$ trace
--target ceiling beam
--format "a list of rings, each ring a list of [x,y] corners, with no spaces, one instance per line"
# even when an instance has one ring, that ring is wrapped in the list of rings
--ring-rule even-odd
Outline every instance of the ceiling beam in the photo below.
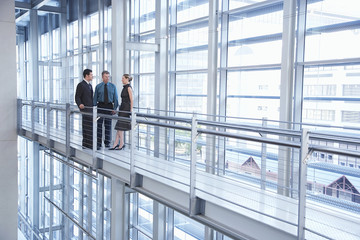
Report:
[[[35,9],[39,9],[47,4],[48,4],[48,2],[52,1],[50,0],[35,0],[32,5],[32,8]]]

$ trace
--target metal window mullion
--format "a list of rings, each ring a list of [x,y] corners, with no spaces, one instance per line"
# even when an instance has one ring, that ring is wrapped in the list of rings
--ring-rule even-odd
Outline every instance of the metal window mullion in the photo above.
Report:
[[[85,187],[87,188],[87,200],[86,204],[87,208],[87,220],[86,218],[87,224],[87,229],[91,234],[92,232],[92,209],[93,211],[92,204],[92,185],[92,178],[91,178],[87,176],[85,177],[88,178],[88,183]]]
[[[176,72],[175,74],[176,68],[176,29],[175,24],[176,26],[177,12],[177,0],[171,0],[170,7],[170,21],[169,44],[169,75],[169,111],[169,115],[175,116],[176,104]],[[168,159],[175,160],[175,129],[169,129],[169,138]],[[171,124],[176,124],[173,122],[168,122]]]
[[[54,95],[53,90],[53,79],[54,81],[53,72],[53,33],[52,29],[53,25],[53,17],[54,15],[50,13],[48,13],[48,20],[49,38],[49,42],[48,40],[49,45],[49,49],[48,70],[48,83],[49,87],[48,91],[49,98],[46,100],[52,102],[54,101],[53,96]]]
[[[220,47],[220,64],[219,95],[219,116],[226,116],[226,108],[227,86],[227,70],[226,72],[228,53],[228,36],[229,14],[221,13],[221,24]],[[226,155],[226,138],[222,137],[218,137],[218,144],[219,148],[218,153],[218,170],[217,174],[221,175],[225,174],[226,163],[225,159]],[[228,11],[229,7],[229,0],[222,0],[222,12],[226,11]],[[225,122],[227,118],[223,117],[219,117],[219,122]],[[219,129],[220,131],[225,129]]]
[[[295,71],[294,90],[293,121],[297,123],[302,123],[303,103],[304,66],[302,63],[304,62],[305,46],[306,22],[307,1],[298,1],[297,27],[296,38],[296,50]],[[292,173],[291,190],[292,188],[291,196],[296,195],[296,191],[298,187],[299,182],[298,181],[299,170],[295,168],[296,164],[293,163],[299,161],[299,154],[292,152]],[[301,124],[294,124],[293,128],[296,130],[301,130]]]
[[[38,101],[39,99],[39,72],[38,68],[39,52],[38,42],[39,40],[38,21],[38,17],[37,10],[33,9],[30,10],[30,24],[29,29],[31,29],[30,38],[29,37],[30,47],[30,60],[29,58],[30,64],[30,69],[32,88],[32,96],[31,96],[33,100]]]
[[[138,231],[136,227],[138,226],[139,222],[138,216],[139,212],[139,193],[135,192],[137,193],[133,193],[133,208],[132,217],[133,223],[132,230],[133,228],[132,235],[132,239],[137,240],[138,240]]]
[[[134,102],[134,106],[135,106],[139,107],[140,97],[140,90],[141,92],[140,85],[140,75],[139,77],[140,71],[140,51],[133,51],[134,63],[134,67],[133,65],[134,70],[134,74],[136,74],[134,77],[135,91]],[[140,30],[140,0],[134,0],[134,34],[135,36],[134,41],[136,42],[140,42],[140,38],[139,34]],[[151,132],[147,131],[146,145],[150,145],[150,137],[148,137],[150,133]],[[138,130],[137,135],[138,142],[137,143],[139,147],[140,145],[140,130],[139,132]],[[150,148],[150,146],[147,150],[147,154],[149,154],[148,151]]]
[[[97,197],[96,201],[97,205],[96,211],[96,220],[97,218],[96,225],[96,233],[97,239],[103,239],[104,233],[104,188],[104,176],[100,174],[98,175],[97,188]]]
[[[84,184],[85,178],[83,178],[87,175],[85,175],[81,172],[80,171],[80,176],[79,193],[79,207],[78,205],[79,213],[79,222],[81,226],[84,226],[84,208],[83,210],[84,202]],[[80,238],[81,240],[83,237],[81,233]],[[70,167],[69,165],[68,167]],[[74,171],[73,169],[72,171]]]
[[[84,33],[83,28],[84,16],[83,11],[84,13],[84,7],[83,0],[79,0],[78,3],[78,55],[79,53],[78,62],[79,63],[78,72],[79,76],[82,78],[83,75],[82,74],[84,68],[83,57],[83,37]],[[71,49],[74,50],[74,48]],[[86,21],[86,18],[85,19]]]
[[[39,229],[40,223],[39,219],[39,215],[40,211],[39,210],[40,204],[39,193],[40,167],[39,163],[40,159],[39,152],[39,144],[35,142],[33,142],[33,162],[32,166],[33,166],[32,170],[31,175],[32,184],[31,184],[33,192],[32,193],[32,214],[31,219],[33,226],[35,229]]]
[[[304,65],[303,65],[305,54],[305,47],[306,25],[306,21],[307,1],[299,1],[298,9],[297,32],[296,51],[295,74],[294,102],[294,114],[293,118],[295,122],[302,123],[302,103],[303,103],[302,99],[303,95],[304,71]],[[298,130],[300,129],[300,125],[294,125],[295,129]]]
[[[49,157],[50,167],[50,183],[49,187],[50,199],[53,203],[54,201],[54,194],[53,190],[54,184],[54,160],[52,156],[51,155],[47,157]],[[50,215],[49,232],[50,232],[49,239],[53,239],[53,233],[54,215],[54,211],[53,207],[50,207]],[[52,150],[49,151],[52,152]]]
[[[167,235],[166,239],[169,240],[174,240],[174,210],[168,207],[167,210],[168,214],[167,215],[167,229],[166,231]]]
[[[70,100],[70,85],[69,68],[68,70],[69,64],[69,59],[67,56],[67,34],[68,36],[67,27],[67,17],[66,13],[61,13],[60,16],[60,54],[62,70],[61,73],[61,77],[64,83],[64,88],[61,89],[60,96],[60,101],[64,101],[68,103],[73,100]],[[60,0],[61,7],[64,9],[66,8],[66,0]],[[72,41],[69,41],[70,45],[70,48],[72,49],[74,48],[71,48]]]
[[[103,0],[98,0],[99,14],[98,13],[99,23],[99,58],[98,56],[99,62],[99,67],[100,71],[104,70],[105,68],[105,59],[104,32],[104,26],[105,28],[104,19],[104,13],[105,9],[104,2]]]
[[[63,171],[62,180],[63,184],[62,203],[62,207],[65,212],[69,213],[70,207],[69,200],[72,199],[73,199],[73,191],[70,191],[70,181],[74,179],[72,178],[71,180],[70,167],[66,165],[62,165],[63,167]],[[62,216],[62,225],[64,226],[63,229],[62,233],[63,237],[65,236],[69,236],[69,225],[66,221],[65,223],[65,216]]]

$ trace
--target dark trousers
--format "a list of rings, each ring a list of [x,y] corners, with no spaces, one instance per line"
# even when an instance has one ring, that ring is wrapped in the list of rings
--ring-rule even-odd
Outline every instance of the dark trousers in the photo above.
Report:
[[[82,133],[83,135],[82,146],[88,148],[92,148],[93,144],[92,145],[93,139],[93,127],[92,120],[93,122],[92,115],[84,115],[83,113],[82,118]]]
[[[102,140],[102,136],[103,124],[104,122],[105,132],[105,137],[104,142],[105,146],[109,146],[111,141],[111,125],[112,121],[110,118],[106,118],[100,117],[97,122],[97,146],[100,147],[101,147]],[[98,103],[98,113],[101,114],[111,115],[113,110],[113,104],[111,103],[106,104],[104,103]],[[105,109],[110,109],[108,110],[103,110]]]

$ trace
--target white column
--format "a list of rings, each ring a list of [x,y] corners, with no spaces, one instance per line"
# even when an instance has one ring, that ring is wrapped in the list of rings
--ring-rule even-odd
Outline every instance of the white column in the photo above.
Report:
[[[120,95],[122,88],[122,84],[121,79],[123,74],[128,73],[128,69],[126,62],[126,52],[125,47],[127,35],[126,36],[127,29],[126,31],[127,21],[127,5],[126,0],[120,0],[116,1],[112,1],[112,26],[111,30],[112,40],[112,74],[111,72],[112,77],[112,81],[116,86]]]
[[[128,226],[129,222],[129,218],[128,212],[129,214],[128,203],[128,198],[129,194],[125,194],[125,184],[116,178],[112,178],[111,187],[111,239],[129,239],[129,230]]]
[[[218,0],[209,0],[209,20],[208,39],[209,43],[208,48],[208,71],[207,94],[207,114],[211,115],[208,116],[208,120],[212,121],[216,120],[214,115],[216,115],[217,91],[217,63],[218,41],[218,35],[217,31],[218,23],[218,14],[217,16],[218,8]],[[206,135],[206,171],[213,173],[215,172],[215,136]]]
[[[282,47],[282,54],[280,99],[280,121],[288,122],[292,122],[292,111],[293,81],[294,58],[295,36],[296,8],[296,0],[285,0],[283,10],[283,24]],[[290,162],[291,158],[291,153],[289,148],[283,147],[279,147],[278,174],[278,194],[289,195],[289,185],[291,166]],[[291,125],[287,123],[282,123],[281,128],[291,129]]]
[[[0,150],[1,154],[0,161],[0,234],[0,239],[7,240],[17,239],[17,193],[18,189],[17,182],[17,146],[16,123],[16,104],[17,90],[16,58],[16,31],[14,9],[16,3],[12,0],[2,0],[0,3],[0,31],[2,36],[0,39],[0,69],[2,77],[2,86],[0,89],[0,100],[1,112],[0,119],[1,123],[0,128]]]
[[[168,36],[168,19],[169,11],[168,13],[169,6],[167,0],[158,0],[156,2],[155,35],[155,43],[159,45],[159,51],[155,53],[155,109],[160,110],[168,110]],[[154,156],[158,157],[161,154],[167,157],[167,132],[165,128],[155,127],[154,132],[154,146]],[[162,115],[166,115],[166,113],[158,111],[157,114]]]

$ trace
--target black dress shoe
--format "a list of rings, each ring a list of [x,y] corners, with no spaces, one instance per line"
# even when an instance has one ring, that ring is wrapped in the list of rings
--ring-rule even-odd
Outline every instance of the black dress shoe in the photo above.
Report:
[[[119,146],[119,144],[114,147],[107,149],[110,150],[117,150],[117,149]]]
[[[110,145],[108,144],[109,145],[105,145],[105,148],[110,148]]]
[[[120,149],[119,145],[115,150],[123,150],[125,147],[125,143]]]

